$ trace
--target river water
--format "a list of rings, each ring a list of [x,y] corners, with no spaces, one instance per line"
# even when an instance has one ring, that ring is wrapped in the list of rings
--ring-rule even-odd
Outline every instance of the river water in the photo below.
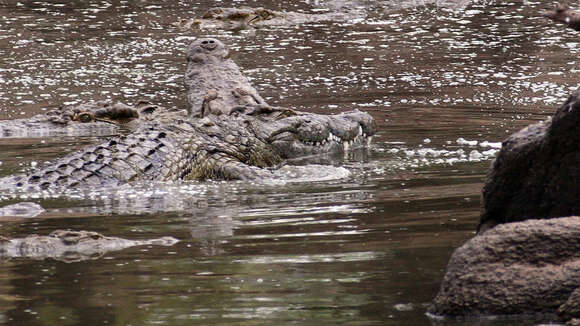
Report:
[[[345,156],[293,162],[299,167],[287,167],[288,180],[275,182],[191,182],[89,190],[57,196],[34,194],[16,197],[0,193],[0,206],[26,201],[40,204],[46,211],[35,217],[0,217],[1,236],[17,237],[64,228],[89,230],[136,240],[170,235],[182,241],[171,247],[150,246],[127,249],[82,262],[20,259],[4,260],[0,266],[0,325],[534,325],[531,319],[430,320],[425,314],[426,306],[436,293],[452,250],[474,235],[479,212],[481,189],[488,166],[503,138],[529,123],[545,119],[577,88],[578,35],[539,17],[546,5],[538,1],[345,1],[303,0],[290,2],[248,1],[73,0],[61,1],[0,0],[0,119],[27,117],[57,106],[107,98],[132,103],[143,98],[168,107],[186,107],[182,76],[185,69],[184,48],[198,36],[213,36],[229,45],[234,59],[270,104],[327,114],[356,108],[371,113],[377,121],[378,133],[370,150],[357,150]],[[212,6],[262,6],[277,10],[317,13],[348,8],[357,13],[346,21],[328,21],[234,31],[226,30],[180,31],[171,23],[200,15]],[[0,176],[19,172],[95,141],[96,137],[0,138]]]

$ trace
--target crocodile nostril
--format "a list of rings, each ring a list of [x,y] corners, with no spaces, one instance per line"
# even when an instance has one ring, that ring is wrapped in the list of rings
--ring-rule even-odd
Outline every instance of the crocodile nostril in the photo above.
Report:
[[[218,41],[217,43],[216,40],[212,39],[207,39],[202,41],[201,42],[201,47],[207,50],[211,50],[215,49],[218,45]]]

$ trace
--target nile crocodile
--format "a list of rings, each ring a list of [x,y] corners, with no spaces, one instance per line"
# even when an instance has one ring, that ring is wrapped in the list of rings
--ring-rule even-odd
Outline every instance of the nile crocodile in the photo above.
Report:
[[[129,129],[135,128],[144,120],[154,120],[159,115],[169,110],[152,104],[146,101],[139,101],[134,107],[121,103],[113,103],[109,101],[97,101],[73,105],[63,106],[29,118],[6,120],[0,120],[0,138],[23,138],[57,136],[80,136],[113,135],[118,134],[120,126]]]
[[[255,8],[249,7],[232,8],[220,7],[215,7],[210,9],[198,18],[184,18],[172,24],[182,30],[197,29],[212,29],[239,30],[271,26],[288,26],[307,23],[312,23],[324,21],[346,21],[358,18],[364,18],[366,14],[361,9],[356,6],[344,6],[337,11],[327,10],[325,12],[313,13],[287,12],[272,10],[260,7]]]
[[[92,145],[23,174],[0,178],[0,189],[14,189],[37,190],[59,188],[115,186],[131,182],[165,181],[217,179],[252,179],[273,177],[272,170],[280,166],[285,160],[310,155],[346,151],[353,146],[367,146],[374,132],[374,122],[370,115],[357,110],[334,115],[322,115],[269,106],[241,73],[239,68],[228,56],[228,49],[218,39],[202,38],[192,43],[187,51],[188,66],[185,78],[190,104],[190,116],[171,113],[161,114],[152,121],[142,121],[141,125],[129,134],[113,137],[98,144]]]
[[[94,259],[101,257],[106,253],[112,251],[116,251],[136,246],[152,245],[171,246],[180,241],[170,236],[155,239],[141,240],[131,240],[115,237],[108,237],[96,232],[87,231],[57,230],[52,232],[48,236],[36,235],[30,235],[26,237],[10,239],[5,237],[0,236],[0,259],[17,258],[29,258],[41,260],[49,258],[66,262],[70,262]]]
[[[557,4],[554,10],[549,12],[544,13],[543,16],[557,22],[562,23],[575,30],[580,32],[580,12],[571,10],[569,8],[566,4]]]
[[[240,69],[234,61],[229,58],[229,50],[221,41],[211,38],[202,38],[192,43],[187,50],[187,70],[185,76],[185,84],[188,90],[187,95],[190,106],[190,114],[194,117],[201,117],[209,115],[219,115],[223,114],[230,115],[236,112],[249,113],[247,109],[257,113],[255,109],[267,109],[269,106],[245,76],[241,73]]]

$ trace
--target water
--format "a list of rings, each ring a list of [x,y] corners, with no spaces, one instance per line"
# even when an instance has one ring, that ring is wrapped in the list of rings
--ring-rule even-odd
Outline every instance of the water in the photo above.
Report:
[[[184,47],[200,35],[218,37],[232,48],[232,56],[270,104],[314,112],[332,113],[356,108],[373,114],[379,129],[370,151],[356,151],[344,157],[294,162],[302,166],[283,171],[302,179],[284,182],[219,182],[141,185],[111,189],[70,192],[64,196],[42,193],[16,197],[0,193],[0,206],[23,201],[39,202],[47,211],[34,218],[1,217],[2,236],[18,237],[33,233],[46,234],[58,228],[84,229],[127,238],[152,238],[169,235],[182,241],[171,247],[140,247],[107,254],[99,259],[75,263],[13,259],[0,264],[0,325],[8,325],[386,325],[522,325],[535,323],[527,319],[491,319],[460,321],[428,320],[424,309],[436,293],[451,251],[473,235],[479,212],[480,192],[489,163],[502,139],[529,123],[545,119],[576,87],[577,35],[540,17],[540,10],[547,9],[541,2],[457,1],[296,1],[292,2],[244,1],[24,1],[0,0],[0,119],[21,118],[61,105],[91,100],[111,99],[131,103],[143,98],[168,107],[186,108],[182,76],[185,69]],[[180,19],[197,16],[216,3],[225,6],[252,5],[287,11],[320,12],[320,7],[361,6],[363,14],[348,21],[335,21],[237,31],[181,31],[171,25]],[[0,176],[17,172],[94,142],[96,138],[0,139]],[[311,163],[332,165],[323,169]]]

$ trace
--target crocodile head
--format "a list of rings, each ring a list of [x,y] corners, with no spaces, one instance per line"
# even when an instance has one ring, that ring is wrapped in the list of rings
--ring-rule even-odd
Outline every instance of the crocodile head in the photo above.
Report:
[[[374,130],[372,117],[366,113],[355,111],[334,115],[322,115],[269,106],[241,73],[240,68],[230,59],[227,47],[217,39],[209,38],[199,38],[190,45],[187,52],[188,66],[185,79],[188,90],[188,98],[195,116],[225,115],[243,117],[244,124],[252,129],[257,138],[268,144],[278,155],[285,159],[308,155],[348,150],[352,146],[363,145],[369,142]]]
[[[201,119],[182,121],[180,134],[197,135],[189,147],[195,149],[194,164],[188,164],[187,173],[177,176],[173,175],[167,180],[182,179],[262,179],[272,177],[271,171],[285,160],[309,156],[346,152],[353,148],[368,146],[375,129],[372,117],[364,112],[354,111],[331,115],[323,115],[276,108],[266,108],[257,112],[253,111],[224,116],[209,115]]]
[[[184,81],[187,88],[187,97],[190,104],[190,116],[195,117],[202,117],[208,114],[219,115],[228,115],[234,112],[235,108],[258,105],[262,106],[267,105],[265,101],[242,73],[238,65],[229,58],[229,49],[220,41],[213,38],[200,38],[191,43],[187,50],[187,59],[188,63]]]
[[[346,152],[353,148],[369,146],[376,129],[373,118],[367,113],[356,110],[332,115],[324,115],[297,111],[289,109],[275,108],[269,107],[256,114],[241,113],[228,117],[207,116],[197,123],[205,125],[204,133],[211,135],[215,139],[221,139],[239,149],[244,148],[246,139],[253,138],[251,149],[254,153],[257,148],[270,152],[269,157],[278,156],[281,160],[313,155],[340,152]],[[254,164],[263,167],[270,166],[280,159],[269,159],[270,163]],[[235,136],[243,133],[243,137]]]
[[[65,122],[77,122],[81,123],[102,122],[117,124],[124,124],[139,118],[139,113],[136,108],[120,103],[112,104],[105,102],[98,102],[94,103],[84,103],[80,105],[72,107],[66,107],[60,110],[60,112],[56,111],[54,122],[64,121]]]
[[[289,159],[304,156],[336,152],[345,152],[354,147],[368,146],[375,131],[374,120],[369,114],[356,110],[333,115],[323,115],[289,110],[285,110],[283,114],[276,114],[277,118],[272,116],[260,118],[251,122],[252,128],[257,135],[271,146],[273,150],[285,159]]]
[[[580,12],[574,11],[569,9],[569,7],[565,4],[557,4],[554,10],[547,12],[543,13],[543,16],[557,22],[562,23],[575,30],[580,30]]]
[[[26,119],[0,120],[0,137],[40,137],[67,134],[71,136],[100,135],[117,134],[119,125],[132,129],[142,121],[155,119],[159,116],[166,115],[167,110],[146,101],[139,101],[134,107],[119,102],[115,103],[108,101],[92,101],[74,105],[63,106]]]

